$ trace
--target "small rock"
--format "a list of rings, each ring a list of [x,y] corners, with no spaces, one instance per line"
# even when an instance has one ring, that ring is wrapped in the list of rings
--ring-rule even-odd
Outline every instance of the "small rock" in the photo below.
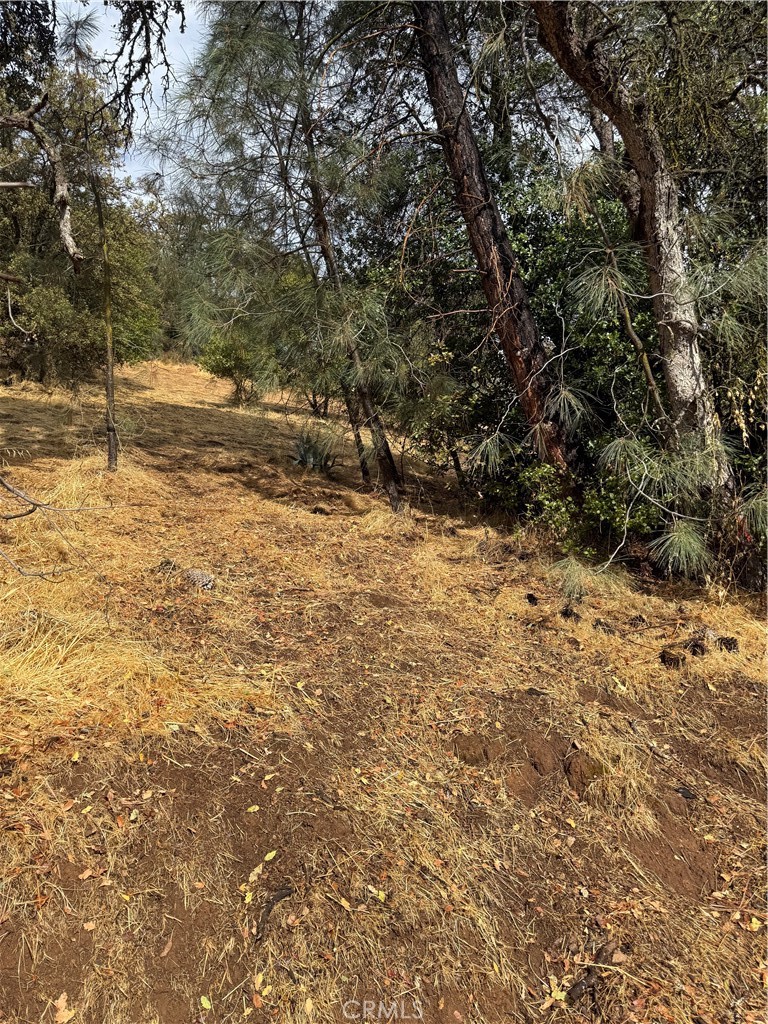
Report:
[[[675,788],[675,792],[676,792],[686,800],[691,801],[697,799],[696,795],[687,787],[683,785]]]

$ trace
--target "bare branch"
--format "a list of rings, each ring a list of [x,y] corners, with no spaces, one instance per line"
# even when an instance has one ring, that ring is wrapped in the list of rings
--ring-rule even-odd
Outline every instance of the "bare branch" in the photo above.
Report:
[[[75,273],[79,271],[84,258],[77,245],[72,231],[68,181],[60,147],[41,124],[36,120],[36,116],[44,109],[48,102],[47,92],[42,98],[25,111],[0,115],[0,128],[9,128],[25,132],[33,137],[49,162],[54,174],[54,192],[53,205],[57,212],[59,221],[59,232],[63,248],[71,260]]]

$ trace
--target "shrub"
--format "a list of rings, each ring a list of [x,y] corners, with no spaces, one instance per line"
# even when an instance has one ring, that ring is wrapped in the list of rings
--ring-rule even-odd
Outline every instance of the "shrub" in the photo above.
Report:
[[[294,463],[305,468],[328,475],[338,461],[338,456],[334,452],[335,443],[333,436],[329,433],[304,429],[294,443]]]

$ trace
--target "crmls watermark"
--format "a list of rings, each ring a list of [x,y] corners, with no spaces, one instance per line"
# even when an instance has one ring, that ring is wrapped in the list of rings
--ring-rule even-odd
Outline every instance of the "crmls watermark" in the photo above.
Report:
[[[423,1019],[423,1009],[419,1000],[414,999],[385,1001],[361,1000],[350,999],[344,1003],[342,1009],[344,1019],[348,1021],[419,1021]]]

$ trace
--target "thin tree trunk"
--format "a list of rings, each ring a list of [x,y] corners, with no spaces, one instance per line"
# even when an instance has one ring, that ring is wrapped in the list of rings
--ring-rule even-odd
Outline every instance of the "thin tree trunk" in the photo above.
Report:
[[[467,483],[466,476],[459,457],[458,453],[455,448],[450,448],[449,454],[460,489],[464,492],[467,488]]]
[[[368,391],[366,387],[358,387],[357,391],[365,419],[365,423],[370,430],[377,459],[380,481],[389,498],[393,511],[399,511],[401,506],[400,496],[398,488],[400,479],[383,424],[373,404]],[[360,363],[360,355],[355,348],[352,353],[353,364],[358,367]]]
[[[638,360],[647,384],[650,395],[659,417],[659,422],[665,430],[670,427],[670,420],[662,400],[648,357],[644,343],[635,330],[630,311],[625,295],[622,291],[618,291],[618,302],[626,332],[637,354]],[[619,270],[616,256],[602,221],[599,215],[595,215],[605,244],[610,264],[617,279]]]
[[[376,456],[381,485],[388,495],[393,510],[398,511],[400,507],[399,484],[399,476],[383,424],[367,387],[360,378],[362,361],[355,342],[347,342],[347,356],[358,377],[355,387],[355,392],[364,416],[364,423],[370,431]],[[328,223],[325,215],[322,194],[318,183],[313,175],[310,185],[316,233],[328,276],[333,286],[339,293],[342,289],[341,280],[338,271]]]
[[[97,173],[93,164],[90,140],[88,113],[83,113],[83,126],[88,178],[95,204],[100,244],[102,251],[102,291],[105,332],[105,421],[107,445],[107,471],[116,473],[118,458],[118,443],[115,414],[114,359],[113,325],[112,320],[112,288],[111,265],[107,232]],[[80,70],[79,63],[76,59],[76,80],[80,81]],[[82,103],[82,89],[80,93]]]
[[[359,418],[351,392],[346,383],[342,382],[342,391],[348,417],[353,433],[354,441],[360,467],[362,479],[365,484],[370,485],[371,481],[370,470],[368,466],[365,450],[360,431]]]
[[[102,202],[95,174],[91,174],[91,184],[96,208],[103,263],[103,305],[106,347],[105,356],[105,386],[106,408],[105,416],[107,441],[107,470],[113,472],[117,470],[118,451],[115,415],[114,356],[112,313],[112,299],[111,266],[107,234]]]
[[[465,222],[495,330],[511,371],[524,415],[536,440],[537,451],[541,458],[567,473],[569,454],[563,433],[547,414],[546,357],[506,231],[487,178],[458,77],[444,12],[444,4],[438,0],[416,0],[413,5],[422,65],[447,164],[454,182],[458,205]]]
[[[305,87],[303,82],[298,106],[301,128],[307,152],[309,173],[308,180],[315,232],[328,277],[335,290],[341,294],[342,285],[329,224],[325,212],[325,203],[318,172],[318,164],[313,135],[313,129]],[[379,471],[380,483],[387,494],[394,512],[401,508],[399,489],[400,479],[384,427],[369,390],[360,377],[362,361],[355,342],[350,340],[346,346],[346,354],[358,377],[354,388],[365,419],[365,424],[370,430]],[[299,57],[303,62],[303,23],[304,3],[298,3],[299,15],[298,30],[300,50]],[[348,411],[353,407],[347,402]],[[350,421],[355,432],[355,424]]]
[[[698,339],[699,328],[693,293],[686,272],[678,200],[678,190],[667,161],[662,140],[647,103],[636,102],[608,65],[596,40],[583,39],[576,26],[574,4],[565,0],[533,0],[532,5],[539,23],[541,42],[569,78],[584,90],[590,102],[610,120],[620,134],[640,189],[630,205],[625,199],[630,220],[636,222],[636,233],[643,242],[671,417],[677,431],[701,430],[708,438],[717,438],[719,431],[712,398],[704,376]]]

